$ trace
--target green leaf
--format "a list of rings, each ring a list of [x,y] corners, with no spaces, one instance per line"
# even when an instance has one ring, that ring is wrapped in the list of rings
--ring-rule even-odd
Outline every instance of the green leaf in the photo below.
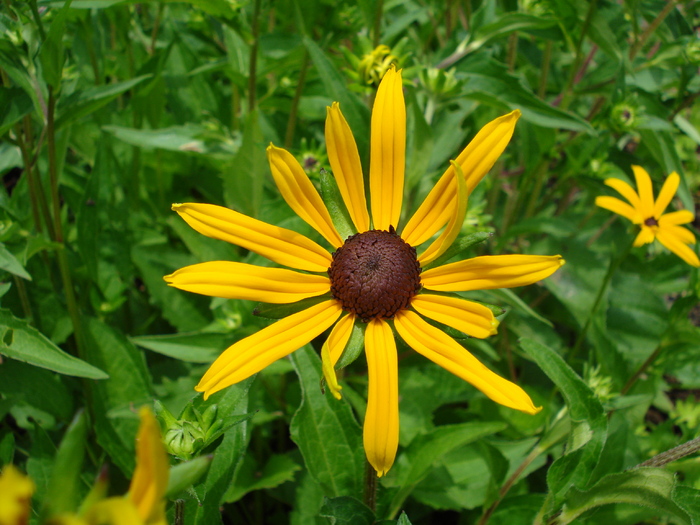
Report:
[[[130,338],[131,342],[141,347],[185,362],[202,363],[210,363],[219,356],[224,349],[230,344],[230,336],[223,334],[198,332],[156,336],[143,336]]]
[[[301,466],[288,455],[275,454],[271,456],[262,468],[258,468],[252,456],[246,456],[237,473],[234,482],[229,488],[224,497],[225,503],[232,503],[241,499],[245,494],[257,490],[274,488],[288,481],[292,481],[297,471],[301,470]]]
[[[513,307],[518,309],[525,314],[551,327],[553,326],[552,322],[539,314],[528,305],[516,294],[510,289],[497,289],[495,290],[487,290],[487,295],[495,296],[500,300]]]
[[[137,434],[139,421],[134,409],[145,404],[152,404],[151,381],[143,355],[120,333],[96,319],[86,318],[84,325],[87,342],[86,348],[89,360],[104,369],[110,375],[109,380],[91,384],[94,416],[93,426],[99,443],[125,475],[130,478],[135,465],[134,446],[134,438]]]
[[[48,487],[46,503],[42,512],[43,516],[54,516],[72,511],[78,507],[80,492],[81,477],[83,470],[83,461],[85,450],[85,444],[88,428],[86,414],[81,410],[75,417],[65,433],[57,452],[52,469],[52,473]]]
[[[676,484],[672,492],[672,499],[679,507],[685,511],[690,518],[692,525],[696,525],[700,524],[700,491],[694,488],[682,485]]]
[[[329,519],[331,525],[373,525],[375,522],[375,515],[367,506],[355,498],[348,496],[341,496],[336,498],[326,499],[320,511],[320,515]]]
[[[81,91],[77,91],[66,97],[62,97],[57,107],[57,114],[55,126],[57,130],[85,116],[93,113],[113,100],[125,92],[132,89],[146,80],[151,78],[153,75],[143,75],[121,82],[107,84],[89,88]]]
[[[321,193],[330,215],[333,223],[341,238],[345,240],[352,235],[356,233],[355,227],[350,217],[337,185],[334,176],[322,168],[320,175],[321,187]]]
[[[302,400],[298,410],[293,416],[290,429],[292,439],[298,446],[303,456],[307,470],[322,487],[327,497],[360,495],[361,491],[365,460],[360,429],[347,402],[337,400],[329,394],[322,394],[320,388],[322,375],[320,359],[308,344],[291,354],[291,360],[300,381],[302,392]]]
[[[63,38],[65,31],[65,23],[72,0],[67,0],[55,17],[52,22],[46,37],[39,51],[39,60],[42,66],[43,77],[46,83],[56,90],[60,85],[65,57],[63,45]]]
[[[207,472],[213,459],[213,455],[205,455],[179,464],[170,468],[169,478],[166,493],[167,497],[174,498],[187,489],[199,481]]]
[[[4,244],[0,243],[0,268],[10,273],[31,281],[31,277],[14,255],[5,248]]]
[[[0,136],[4,135],[13,125],[33,110],[33,103],[31,97],[22,89],[18,87],[0,87]]]
[[[667,515],[673,516],[685,523],[691,524],[695,521],[680,507],[672,499],[675,483],[675,473],[663,469],[649,468],[641,468],[621,473],[608,475],[590,489],[586,491],[572,490],[566,499],[562,512],[552,523],[559,525],[565,525],[572,522],[579,516],[590,509],[607,504],[624,503],[646,507],[650,507]]]
[[[360,155],[366,170],[368,166],[367,162],[369,151],[369,132],[370,114],[368,109],[353,93],[348,90],[346,77],[339,71],[322,50],[311,38],[304,36],[303,41],[314,65],[318,71],[319,76],[324,85],[326,95],[330,96],[335,101],[339,102],[343,113],[355,137]]]
[[[245,122],[241,147],[223,175],[224,199],[227,205],[251,217],[258,218],[263,194],[264,181],[269,178],[269,165],[266,158],[264,141],[261,128],[259,114],[256,110],[247,115]]]
[[[9,309],[0,309],[0,328],[1,334],[0,353],[8,357],[57,372],[62,374],[93,379],[106,379],[109,375],[94,366],[63,351],[41,333],[26,322],[13,316]]]
[[[395,466],[396,472],[396,483],[400,488],[393,498],[390,505],[389,516],[395,516],[418,483],[429,473],[435,463],[451,451],[486,436],[491,435],[506,428],[506,424],[501,422],[470,422],[458,424],[441,426],[428,433],[417,436],[410,444]]]

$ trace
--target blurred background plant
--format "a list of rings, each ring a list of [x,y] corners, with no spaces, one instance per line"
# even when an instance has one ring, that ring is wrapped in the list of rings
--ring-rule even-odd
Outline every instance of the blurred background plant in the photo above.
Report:
[[[697,271],[654,243],[620,257],[635,233],[630,224],[593,205],[609,176],[632,181],[631,164],[645,167],[658,191],[667,174],[677,171],[682,181],[671,208],[696,211],[700,181],[700,87],[697,1],[427,0],[393,1],[192,0],[188,2],[5,0],[0,9],[0,269],[0,355],[0,465],[17,465],[35,483],[32,524],[50,502],[52,470],[57,468],[70,490],[65,501],[82,502],[107,462],[114,494],[124,494],[133,473],[139,405],[157,403],[173,466],[190,457],[208,458],[168,491],[170,523],[373,523],[376,517],[406,523],[557,524],[695,523],[700,517],[698,456],[655,460],[655,468],[632,468],[698,435],[696,401],[700,385],[700,287]],[[364,465],[360,432],[367,378],[362,358],[343,371],[343,402],[320,390],[319,340],[205,402],[192,390],[209,363],[228,345],[267,324],[250,302],[207,298],[168,288],[161,277],[188,264],[216,259],[265,263],[255,254],[198,235],[169,210],[172,202],[197,201],[220,204],[313,237],[313,232],[283,203],[271,180],[264,150],[270,142],[291,149],[315,182],[328,167],[323,135],[326,106],[338,100],[357,139],[363,166],[368,166],[370,108],[377,81],[392,63],[404,68],[408,129],[404,211],[407,218],[452,159],[486,122],[517,107],[523,114],[505,154],[472,195],[462,232],[493,231],[490,241],[471,248],[473,254],[510,253],[562,254],[568,264],[538,287],[464,294],[505,308],[498,335],[484,341],[462,340],[488,366],[523,386],[544,411],[533,417],[495,406],[471,387],[400,346],[401,436],[397,464],[380,483],[375,510],[361,503]],[[84,468],[67,469],[58,446],[70,436],[70,421],[85,406]],[[609,286],[596,298],[610,269]]]

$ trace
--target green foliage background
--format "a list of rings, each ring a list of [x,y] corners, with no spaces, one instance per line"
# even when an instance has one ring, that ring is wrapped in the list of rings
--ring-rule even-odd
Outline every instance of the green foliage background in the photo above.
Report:
[[[631,180],[631,165],[647,168],[657,189],[672,170],[682,177],[675,208],[696,209],[699,184],[700,90],[697,1],[505,0],[234,1],[4,0],[0,16],[0,168],[5,186],[0,189],[0,355],[0,465],[16,463],[36,481],[33,524],[53,509],[76,509],[104,463],[111,464],[111,491],[122,494],[133,471],[138,406],[156,401],[170,431],[165,441],[177,447],[168,507],[171,523],[362,523],[558,524],[700,523],[700,458],[654,460],[651,467],[634,468],[661,452],[699,436],[700,343],[697,271],[656,244],[626,253],[635,233],[628,223],[593,205],[607,176]],[[403,71],[408,119],[407,176],[404,211],[408,217],[448,164],[486,122],[517,107],[523,114],[507,151],[471,197],[462,233],[494,232],[489,241],[471,248],[471,254],[527,253],[562,254],[568,263],[553,277],[525,289],[471,293],[469,297],[505,307],[498,335],[484,341],[462,340],[486,365],[523,386],[544,411],[530,417],[496,405],[468,385],[400,346],[401,435],[396,465],[379,483],[376,512],[363,505],[364,456],[361,438],[367,379],[363,358],[344,369],[342,403],[320,390],[319,340],[205,402],[192,390],[211,361],[229,344],[268,324],[250,302],[206,298],[168,288],[161,276],[188,264],[216,259],[266,264],[263,258],[195,233],[169,209],[172,202],[198,201],[225,205],[263,220],[314,236],[282,200],[271,180],[264,150],[269,142],[291,149],[320,185],[319,168],[328,169],[323,132],[326,106],[339,100],[368,167],[370,108],[376,86],[364,56],[383,43]]]

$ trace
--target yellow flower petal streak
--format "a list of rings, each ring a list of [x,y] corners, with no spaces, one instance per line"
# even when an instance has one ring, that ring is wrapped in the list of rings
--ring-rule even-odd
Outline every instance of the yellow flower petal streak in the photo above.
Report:
[[[355,318],[354,314],[347,314],[338,321],[333,328],[329,336],[323,345],[321,353],[322,357],[322,369],[327,384],[333,396],[337,399],[341,399],[340,391],[342,388],[338,383],[335,371],[335,366],[342,354],[352,333]]]
[[[329,213],[322,199],[295,157],[282,148],[278,148],[271,144],[267,149],[267,155],[273,177],[280,192],[285,200],[297,215],[310,225],[326,239],[336,249],[342,245],[343,241],[334,226]]]
[[[614,189],[624,197],[625,197],[635,210],[640,209],[640,200],[638,195],[634,189],[626,182],[620,179],[614,178],[609,178],[604,181],[604,184]]]
[[[306,298],[324,294],[330,290],[330,281],[326,275],[306,274],[286,269],[262,267],[243,263],[226,261],[214,261],[187,266],[163,278],[169,285],[179,289],[208,296],[232,299],[242,299],[277,304],[285,304],[295,302]]]
[[[518,109],[494,120],[483,127],[456,159],[464,174],[467,187],[468,196],[495,163],[511,139],[516,123],[521,114]],[[449,221],[451,213],[452,203],[456,197],[455,170],[451,165],[445,172],[408,222],[401,235],[408,244],[416,246],[426,241]]]
[[[405,168],[406,126],[406,112],[402,86],[401,70],[397,71],[392,66],[381,81],[372,110],[370,144],[370,187],[372,218],[375,229],[388,230],[390,226],[398,227],[402,204]]]
[[[399,427],[398,372],[397,354],[394,338],[390,327],[385,321],[378,319],[368,322],[365,334],[365,351],[368,367],[368,401],[363,430],[363,442],[368,461],[381,477],[390,469],[393,464],[398,446]]]
[[[471,384],[492,400],[502,405],[531,414],[537,413],[541,408],[535,406],[527,393],[518,386],[494,373],[454,340],[442,331],[426,322],[417,314],[407,310],[397,313],[394,322],[395,328],[403,340],[416,351],[445,369]]]
[[[664,183],[654,206],[654,217],[657,219],[661,217],[675,195],[680,183],[680,177],[676,172],[672,172],[667,178]]]
[[[471,301],[452,297],[429,294],[419,294],[412,299],[411,305],[416,311],[424,316],[454,328],[470,336],[483,339],[496,333],[498,322],[495,318],[493,312],[485,306]]]
[[[638,224],[643,222],[643,219],[637,210],[628,204],[614,197],[606,196],[598,196],[595,200],[595,204],[600,207],[607,209],[626,218],[634,223]]]
[[[145,525],[138,511],[128,499],[119,497],[112,497],[92,505],[85,513],[85,521],[75,517],[69,516],[62,517],[60,521],[61,525],[72,525],[76,524],[95,525]],[[157,525],[166,525],[167,521],[161,521]]]
[[[128,497],[137,509],[139,515],[144,523],[161,525],[166,523],[165,516],[165,493],[167,488],[169,476],[169,461],[161,437],[158,423],[148,407],[142,407],[140,411],[140,425],[137,437],[136,450],[136,466],[128,493]]]
[[[230,347],[214,362],[194,389],[204,393],[205,399],[215,392],[245,379],[261,370],[273,362],[293,352],[319,335],[333,324],[341,314],[341,307],[336,300],[328,300],[284,318],[246,338],[239,341]]]
[[[639,211],[645,219],[653,216],[654,212],[654,203],[652,183],[651,179],[646,170],[639,166],[632,166],[632,167],[636,182],[640,201],[640,207]]]
[[[234,244],[259,254],[277,263],[297,269],[315,272],[326,272],[332,261],[330,253],[316,243],[299,233],[265,223],[224,207],[208,204],[186,203],[172,205],[172,209],[178,213],[193,229],[206,236]]]
[[[532,284],[549,276],[565,263],[561,256],[512,255],[500,255],[498,256],[483,256],[456,262],[427,270],[421,274],[421,282],[424,288],[437,291],[462,291],[517,287]]]
[[[700,267],[700,260],[695,252],[690,247],[683,243],[683,240],[672,232],[670,232],[666,229],[659,229],[656,236],[660,243],[687,263],[695,268]]]
[[[661,216],[658,221],[660,226],[671,225],[680,225],[689,223],[694,221],[694,214],[688,210],[680,210],[678,211],[672,212]]]
[[[654,241],[655,235],[653,231],[649,228],[645,226],[642,226],[641,230],[635,239],[633,245],[634,247],[638,247],[652,242]]]
[[[4,466],[0,475],[0,525],[18,525],[29,522],[31,497],[35,489],[35,485],[31,479],[23,474],[12,464],[8,464]]]
[[[364,232],[370,229],[369,216],[365,194],[363,174],[357,145],[351,130],[340,109],[338,102],[334,102],[331,107],[327,107],[327,116],[325,126],[326,147],[331,168],[342,197],[351,218],[358,232]]]

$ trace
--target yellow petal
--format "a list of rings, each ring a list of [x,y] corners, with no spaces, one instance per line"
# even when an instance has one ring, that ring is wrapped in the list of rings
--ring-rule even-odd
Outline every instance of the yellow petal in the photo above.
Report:
[[[369,462],[380,477],[387,473],[393,464],[398,446],[399,425],[398,370],[396,345],[391,329],[385,321],[376,319],[368,322],[365,334],[365,350],[368,366],[368,399],[363,431],[364,448]]]
[[[643,225],[635,240],[633,244],[634,247],[637,247],[653,242],[655,238],[655,234],[653,230],[649,227]]]
[[[492,167],[511,139],[516,123],[521,114],[518,109],[486,124],[457,158],[456,162],[461,168],[464,173],[468,196],[472,191]],[[451,165],[442,176],[404,228],[401,235],[406,242],[413,246],[421,244],[430,238],[449,221],[451,210],[450,204],[456,198],[457,190],[454,178],[455,174],[455,169]]]
[[[441,296],[430,294],[419,294],[412,299],[411,305],[416,311],[424,316],[454,328],[470,336],[483,339],[496,333],[498,322],[489,308],[478,303],[453,297]]]
[[[626,182],[620,179],[614,178],[608,178],[603,182],[608,186],[614,189],[624,197],[626,198],[633,208],[640,209],[641,205],[641,202],[638,195],[632,187]]]
[[[604,196],[598,196],[595,200],[595,204],[600,207],[611,211],[626,218],[636,224],[642,223],[643,219],[636,209],[624,202],[614,197]]]
[[[663,231],[677,238],[684,244],[695,244],[696,241],[695,236],[691,231],[685,228],[679,226],[671,225],[667,225],[662,227],[659,227],[659,231]]]
[[[664,183],[655,204],[653,216],[658,220],[664,212],[676,193],[680,182],[680,177],[676,172],[672,172],[667,178]]]
[[[338,102],[334,102],[332,106],[327,108],[327,117],[325,127],[326,147],[331,168],[340,192],[352,220],[358,232],[364,232],[370,229],[370,224],[365,195],[363,174],[357,146],[351,130],[340,109]]]
[[[654,203],[652,183],[651,179],[647,172],[640,166],[632,166],[636,181],[640,200],[640,207],[638,210],[644,218],[654,217]]]
[[[466,215],[468,196],[463,173],[460,166],[454,162],[454,167],[457,173],[456,181],[457,187],[455,202],[451,202],[452,213],[447,226],[441,235],[431,243],[425,251],[419,255],[418,261],[422,267],[435,260],[443,254],[452,244],[460,232]]]
[[[333,395],[336,399],[341,399],[340,391],[342,388],[338,383],[334,367],[342,354],[352,333],[355,318],[354,314],[347,314],[338,321],[333,328],[329,336],[322,347],[322,369],[327,384]]]
[[[112,497],[99,502],[88,509],[84,517],[86,522],[91,525],[147,525],[141,518],[137,510],[129,499],[121,497]],[[72,523],[64,521],[65,524]]]
[[[35,490],[35,486],[32,480],[23,474],[15,467],[11,463],[4,466],[0,475],[0,524],[5,525],[18,525],[28,523],[30,512],[31,497]]]
[[[342,311],[338,301],[330,300],[318,304],[280,320],[256,333],[237,342],[226,350],[211,366],[194,389],[204,393],[205,399],[214,393],[226,387],[241,381],[258,372],[275,361],[286,356],[312,340],[332,325],[338,318]]]
[[[285,150],[270,144],[267,149],[267,155],[273,177],[282,196],[295,213],[322,235],[336,249],[342,245],[343,241],[334,226],[329,213],[322,199],[295,157]]]
[[[657,233],[656,237],[662,245],[693,267],[700,267],[700,260],[695,252],[678,237],[674,233],[676,232],[670,232],[666,229],[660,229]]]
[[[209,296],[233,299],[241,299],[278,304],[285,304],[320,295],[330,291],[330,281],[326,275],[305,274],[286,269],[262,267],[242,263],[225,261],[213,261],[185,267],[163,278],[169,285],[182,290]]]
[[[421,274],[421,281],[424,288],[437,291],[462,291],[517,287],[531,284],[550,276],[565,263],[561,255],[549,256],[525,255],[500,255],[498,256],[483,256],[456,262],[427,270]]]
[[[530,414],[534,414],[540,411],[541,407],[535,407],[530,397],[522,388],[492,372],[470,353],[445,333],[426,322],[417,314],[408,310],[403,310],[396,315],[394,322],[397,332],[406,343],[416,351],[450,372],[473,385],[491,399],[500,404]]]
[[[159,425],[149,408],[144,406],[140,411],[140,425],[137,437],[136,450],[136,466],[128,493],[128,497],[136,508],[142,521],[147,524],[165,522],[165,493],[167,489],[169,474],[169,464],[168,457],[162,442]]]
[[[194,229],[204,235],[234,244],[259,254],[277,263],[294,268],[315,272],[326,272],[332,261],[330,253],[316,243],[299,233],[272,225],[246,216],[228,208],[209,204],[186,203],[184,204],[173,204],[172,208]]]
[[[673,225],[680,225],[689,223],[694,221],[694,214],[688,210],[681,210],[662,215],[658,220],[660,226]]]
[[[390,226],[397,227],[401,211],[404,185],[406,134],[406,113],[402,85],[401,71],[396,71],[392,65],[382,80],[377,92],[371,118],[370,187],[372,218],[375,229],[388,231]]]

